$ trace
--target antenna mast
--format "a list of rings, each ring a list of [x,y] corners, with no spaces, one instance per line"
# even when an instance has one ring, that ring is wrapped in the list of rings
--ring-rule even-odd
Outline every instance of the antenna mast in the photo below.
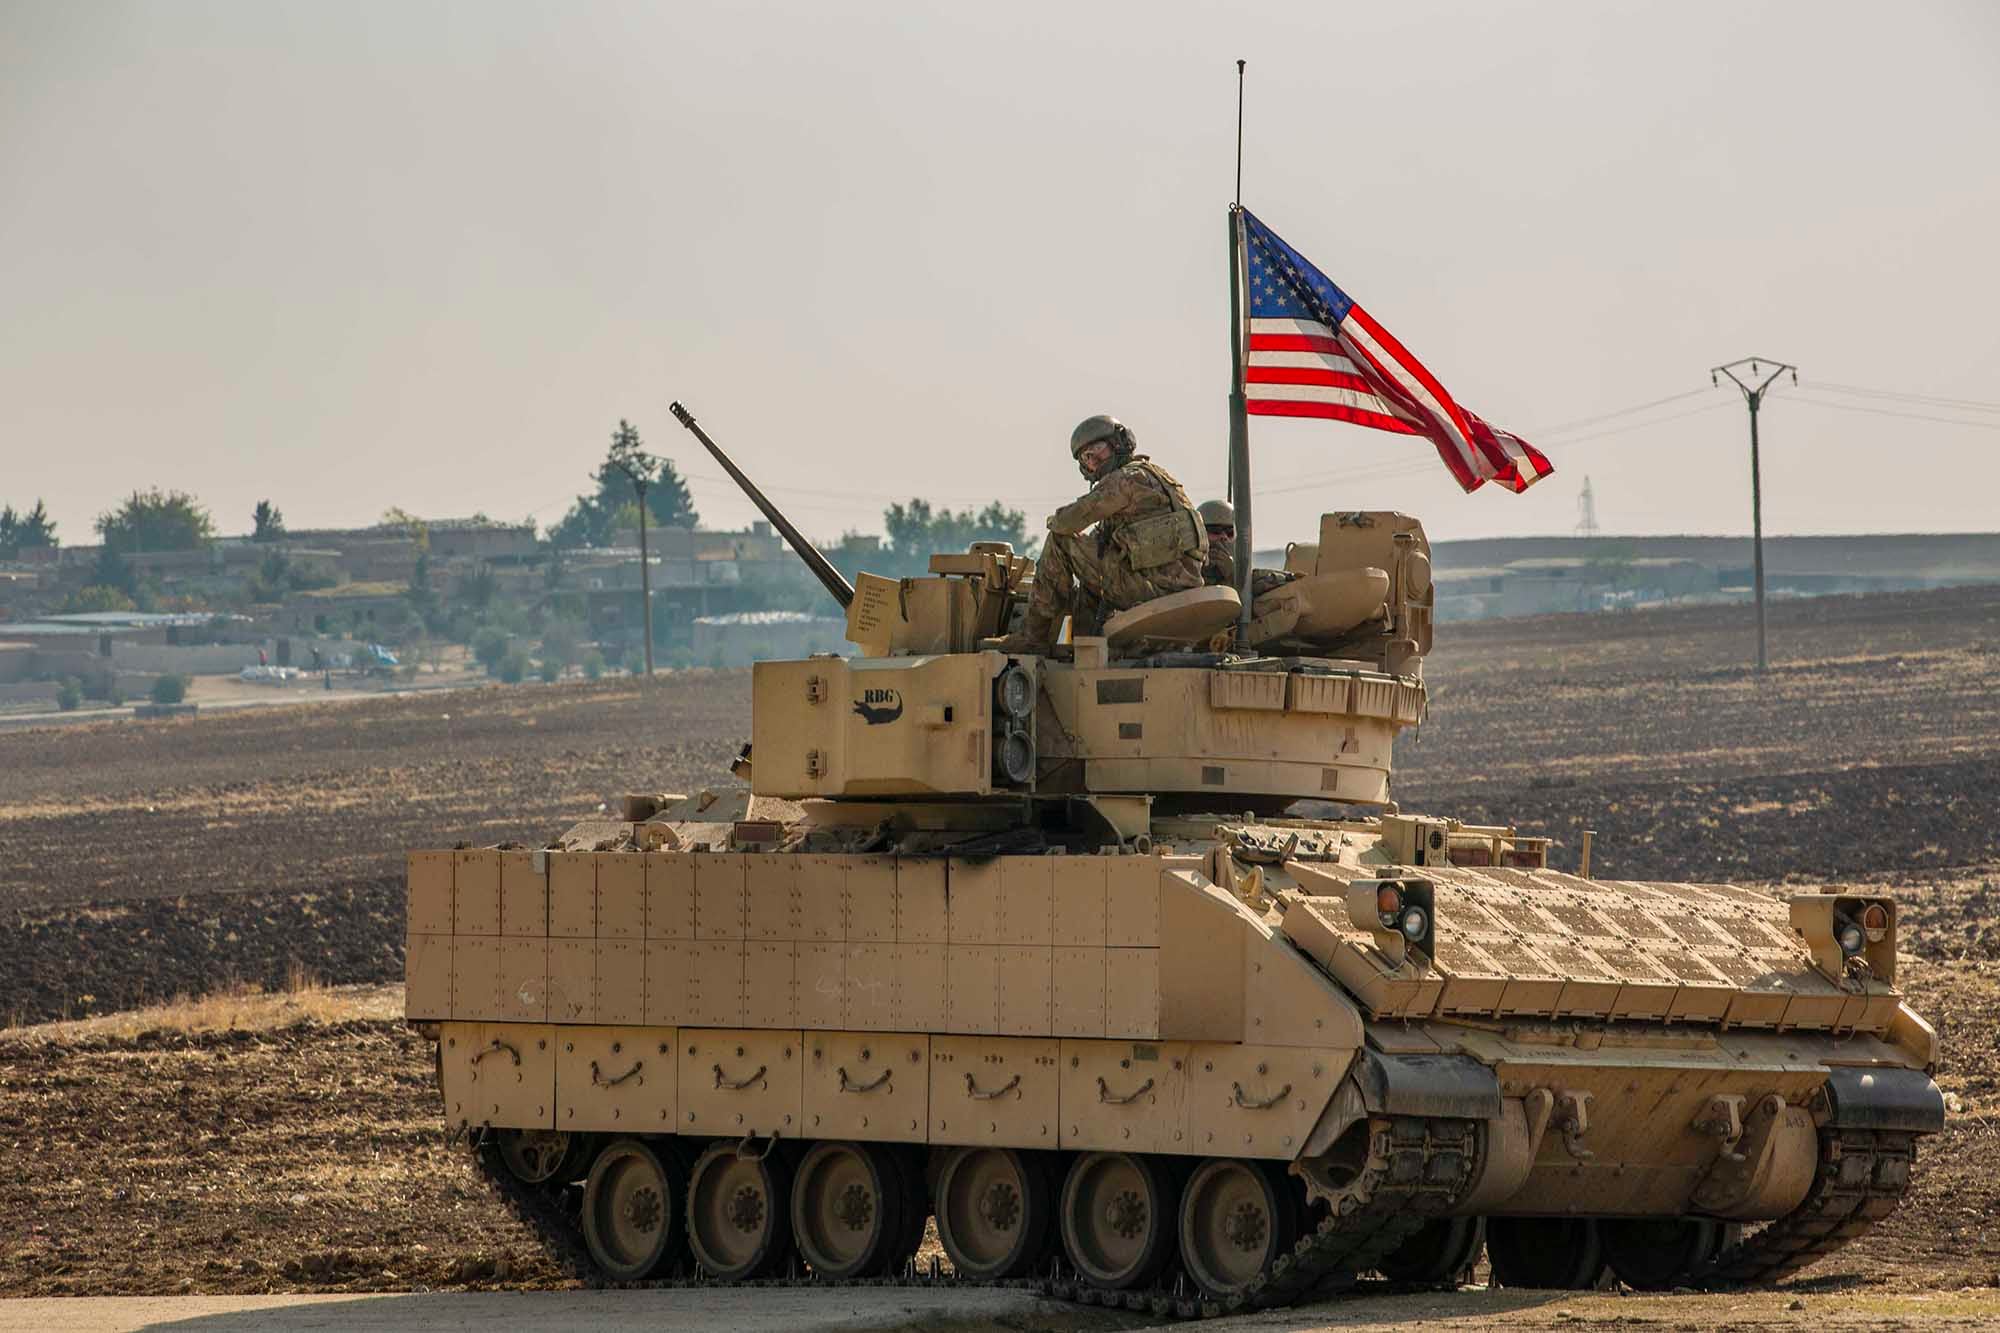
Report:
[[[1578,499],[1578,522],[1575,530],[1577,535],[1588,538],[1597,536],[1599,531],[1594,502],[1594,496],[1590,477],[1586,475]]]
[[[1236,535],[1234,551],[1241,604],[1239,623],[1240,637],[1245,637],[1251,616],[1252,519],[1252,506],[1247,433],[1247,408],[1244,377],[1246,343],[1243,210],[1240,201],[1244,73],[1246,61],[1237,60],[1239,79],[1237,134],[1236,195],[1228,213],[1231,340],[1231,390],[1229,400],[1229,493],[1235,509]]]

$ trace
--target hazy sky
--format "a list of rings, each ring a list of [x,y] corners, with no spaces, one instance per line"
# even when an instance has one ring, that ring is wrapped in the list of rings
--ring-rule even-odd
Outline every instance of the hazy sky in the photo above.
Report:
[[[1705,390],[1710,365],[1755,353],[1799,363],[1807,388],[1772,395],[1763,417],[1767,532],[1994,529],[1999,475],[2000,351],[2000,5],[1871,3],[1045,4],[152,3],[0,0],[0,501],[48,500],[68,543],[92,542],[91,519],[136,485],[188,488],[233,532],[268,495],[296,527],[370,522],[391,504],[429,515],[559,518],[623,415],[690,474],[704,519],[735,526],[752,511],[665,410],[678,396],[811,533],[879,529],[882,502],[915,494],[962,505],[1000,498],[1040,514],[1078,491],[1066,437],[1084,414],[1116,412],[1199,499],[1221,489],[1228,385],[1225,220],[1232,168],[1235,57],[1250,61],[1244,201],[1413,349],[1464,404],[1541,445],[1558,472],[1526,495],[1459,492],[1426,443],[1326,423],[1252,420],[1259,545],[1310,536],[1320,510],[1391,506],[1420,514],[1435,538],[1570,531],[1586,474],[1607,532],[1748,532],[1747,419],[1734,393]],[[1594,428],[1565,424],[1694,390],[1703,392]],[[1810,387],[1815,384],[1976,400],[1958,405]]]

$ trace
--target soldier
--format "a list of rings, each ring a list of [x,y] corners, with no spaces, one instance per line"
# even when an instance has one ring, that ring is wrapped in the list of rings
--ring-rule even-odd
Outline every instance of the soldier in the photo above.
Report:
[[[1223,500],[1209,500],[1200,506],[1198,512],[1204,524],[1209,547],[1203,568],[1204,582],[1211,586],[1224,586],[1241,591],[1237,578],[1234,554],[1236,532],[1233,506]],[[1295,579],[1297,575],[1284,571],[1253,568],[1251,594],[1254,599]]]
[[[1205,527],[1208,546],[1203,568],[1204,582],[1211,586],[1235,587],[1234,545],[1236,533],[1233,506],[1223,500],[1211,500],[1199,505],[1198,513]]]
[[[1100,415],[1087,418],[1072,433],[1071,452],[1092,487],[1088,493],[1051,515],[1022,630],[999,641],[1001,651],[1043,654],[1053,647],[1063,613],[1072,615],[1075,633],[1097,633],[1105,616],[1157,597],[1202,586],[1202,564],[1207,544],[1202,525],[1179,482],[1137,450],[1131,431],[1113,417]]]

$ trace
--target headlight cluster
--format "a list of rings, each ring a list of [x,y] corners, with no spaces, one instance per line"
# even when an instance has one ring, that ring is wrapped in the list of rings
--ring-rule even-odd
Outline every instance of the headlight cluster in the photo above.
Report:
[[[1035,770],[1035,746],[1029,727],[1035,707],[1037,688],[1033,675],[1018,663],[1010,663],[995,680],[995,731],[993,752],[996,774],[1009,784],[1020,785],[1032,780]]]
[[[1861,912],[1858,918],[1844,914],[1837,914],[1835,920],[1835,938],[1844,955],[1852,957],[1861,953],[1868,943],[1879,943],[1887,936],[1891,918],[1886,908],[1881,903],[1870,903]]]
[[[1347,909],[1353,925],[1372,932],[1376,945],[1394,965],[1401,966],[1408,955],[1418,954],[1418,967],[1427,967],[1436,949],[1435,886],[1428,880],[1417,878],[1373,880],[1355,880],[1347,886]]]
[[[1402,885],[1385,883],[1378,888],[1376,897],[1378,918],[1383,929],[1398,932],[1411,943],[1421,942],[1429,928],[1429,914],[1422,906],[1406,902]]]

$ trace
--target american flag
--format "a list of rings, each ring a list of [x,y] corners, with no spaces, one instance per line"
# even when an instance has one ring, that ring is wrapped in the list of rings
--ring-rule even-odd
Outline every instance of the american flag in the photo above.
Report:
[[[1246,405],[1249,414],[1327,418],[1430,439],[1462,488],[1471,492],[1490,480],[1518,493],[1553,471],[1549,459],[1519,437],[1491,425],[1457,403],[1421,363],[1345,293],[1253,215],[1243,209],[1249,313],[1244,370]]]

